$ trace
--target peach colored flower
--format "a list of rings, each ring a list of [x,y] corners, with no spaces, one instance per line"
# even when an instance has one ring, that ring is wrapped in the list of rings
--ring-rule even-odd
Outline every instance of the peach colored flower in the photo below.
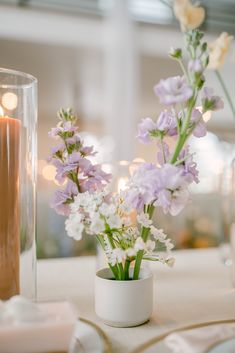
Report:
[[[233,36],[225,32],[224,32],[220,34],[220,35],[216,40],[209,45],[210,54],[209,59],[209,63],[208,67],[216,70],[222,67],[224,63],[225,57],[225,56],[230,49],[233,38]]]
[[[188,29],[194,29],[200,26],[203,22],[205,18],[205,11],[203,7],[200,7],[196,5],[193,5],[190,0],[173,0],[173,8],[175,16],[179,21],[181,26],[181,29],[184,31]]]

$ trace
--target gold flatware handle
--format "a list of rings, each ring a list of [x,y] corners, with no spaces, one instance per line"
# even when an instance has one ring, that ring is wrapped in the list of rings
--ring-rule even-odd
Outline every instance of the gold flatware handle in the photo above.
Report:
[[[230,320],[225,320],[213,321],[202,323],[193,324],[188,326],[180,327],[170,330],[169,330],[163,334],[160,335],[143,344],[136,349],[131,352],[132,353],[144,353],[145,350],[156,344],[160,342],[164,339],[170,334],[175,332],[179,332],[189,330],[200,328],[208,326],[212,326],[218,324],[224,324],[235,323],[235,319],[228,319]]]

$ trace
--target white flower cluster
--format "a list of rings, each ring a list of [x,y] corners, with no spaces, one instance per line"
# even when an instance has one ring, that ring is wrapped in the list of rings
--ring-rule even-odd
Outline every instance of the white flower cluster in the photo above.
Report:
[[[131,260],[135,258],[137,254],[140,250],[144,252],[144,258],[149,260],[158,261],[166,264],[173,267],[174,261],[171,255],[171,251],[174,246],[164,233],[162,229],[158,229],[153,226],[152,222],[149,218],[148,214],[142,213],[136,217],[138,222],[138,223],[146,228],[149,228],[152,239],[149,239],[145,242],[141,236],[139,236],[138,229],[135,227],[130,227],[126,229],[121,236],[121,240],[119,244],[117,240],[120,240],[120,235],[116,238],[115,233],[111,240],[107,234],[104,238],[105,248],[105,252],[109,263],[113,266],[119,263],[123,263],[127,259]],[[163,251],[159,252],[156,252],[159,242]],[[117,247],[113,248],[110,241],[115,240],[115,244],[117,244]]]
[[[116,198],[111,197],[108,190],[101,191],[80,193],[75,197],[74,202],[70,205],[71,212],[68,218],[65,222],[65,227],[69,237],[79,240],[82,238],[82,234],[84,230],[89,234],[96,235],[103,234],[107,230],[118,230],[122,231],[125,227],[129,227],[131,223],[129,218],[125,216],[123,209],[127,210],[127,207]]]
[[[121,198],[116,197],[112,197],[107,190],[105,191],[98,191],[91,193],[87,192],[78,194],[71,205],[71,212],[65,223],[65,227],[69,237],[80,240],[84,231],[89,234],[101,236],[104,244],[104,249],[109,263],[112,267],[119,263],[123,263],[127,258],[131,261],[135,259],[139,250],[143,251],[144,257],[146,259],[157,261],[168,264],[169,266],[173,265],[173,260],[170,254],[173,245],[164,233],[162,229],[158,229],[153,226],[148,214],[143,212],[137,216],[137,221],[140,227],[144,227],[148,229],[151,236],[146,242],[140,235],[137,226],[132,224],[128,215],[131,211]],[[157,253],[159,243],[162,251]]]

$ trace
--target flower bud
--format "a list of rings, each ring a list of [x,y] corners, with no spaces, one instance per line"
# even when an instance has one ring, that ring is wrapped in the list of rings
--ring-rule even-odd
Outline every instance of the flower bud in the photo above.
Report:
[[[204,42],[201,47],[201,51],[204,52],[207,50],[207,46],[208,47],[206,42]]]
[[[176,59],[181,59],[182,57],[182,50],[179,48],[171,48],[170,52],[169,54],[171,58]]]

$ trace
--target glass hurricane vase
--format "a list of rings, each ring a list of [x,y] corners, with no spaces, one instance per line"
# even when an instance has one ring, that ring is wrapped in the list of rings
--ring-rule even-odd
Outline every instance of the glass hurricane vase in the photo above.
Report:
[[[0,299],[6,300],[15,295],[20,294],[30,298],[35,298],[36,294],[36,257],[35,234],[35,210],[36,168],[37,136],[36,132],[37,116],[37,80],[30,75],[15,71],[4,69],[0,69]]]

